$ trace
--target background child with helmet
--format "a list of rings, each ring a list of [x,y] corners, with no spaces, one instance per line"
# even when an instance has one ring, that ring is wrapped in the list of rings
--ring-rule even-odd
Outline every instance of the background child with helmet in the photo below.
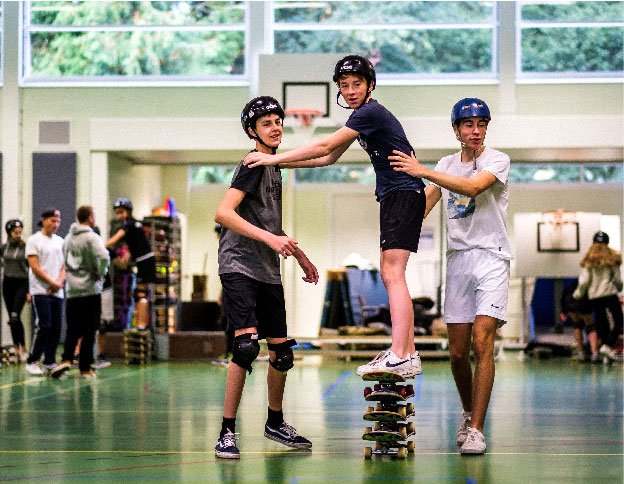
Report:
[[[461,151],[441,159],[433,171],[421,165],[412,154],[397,151],[390,157],[394,170],[432,181],[426,190],[427,202],[425,217],[442,197],[446,208],[447,244],[447,268],[444,319],[447,324],[452,371],[463,408],[460,427],[456,436],[461,454],[483,454],[486,449],[483,427],[494,380],[494,345],[496,329],[505,323],[511,259],[514,255],[506,231],[510,159],[506,154],[485,146],[484,142],[491,115],[487,104],[479,98],[464,98],[452,107],[451,124],[455,135],[461,146]],[[475,356],[475,370],[473,375],[470,360],[471,345]]]
[[[227,374],[222,427],[215,449],[216,457],[234,459],[241,458],[236,443],[236,417],[247,373],[252,373],[252,364],[260,351],[259,340],[266,338],[269,351],[269,363],[267,379],[268,395],[268,414],[264,434],[268,438],[293,448],[308,449],[313,445],[309,440],[299,435],[293,427],[284,421],[282,405],[287,372],[295,364],[292,348],[297,342],[287,338],[287,331],[284,293],[281,281],[279,257],[294,257],[304,272],[303,281],[316,284],[318,280],[317,269],[298,246],[298,242],[285,234],[282,228],[282,182],[279,168],[263,167],[252,170],[241,163],[235,171],[231,185],[217,209],[214,221],[221,225],[218,256],[220,277],[222,285],[222,304],[228,331],[233,332],[232,357]],[[263,96],[252,99],[241,112],[242,129],[255,143],[255,151],[273,156],[282,139],[284,111],[275,98]]]
[[[23,223],[18,219],[9,219],[5,225],[7,236],[7,242],[0,247],[0,260],[3,272],[2,285],[3,298],[9,315],[9,325],[14,347],[18,361],[25,362],[28,356],[28,352],[26,348],[24,328],[21,318],[21,313],[27,300],[28,290],[28,264],[25,252],[26,242],[22,239]]]
[[[621,254],[609,247],[609,235],[601,231],[593,235],[593,243],[581,262],[581,272],[579,276],[578,286],[573,295],[574,299],[589,299],[593,311],[595,327],[601,342],[600,352],[611,358],[616,356],[614,350],[622,334],[623,326],[623,318],[622,307],[617,294],[624,288],[621,276],[621,267],[622,261]],[[592,361],[598,362],[598,355],[592,355]]]
[[[369,156],[376,174],[376,196],[380,204],[380,272],[388,293],[392,328],[392,344],[390,349],[380,353],[370,362],[357,368],[356,373],[360,375],[380,370],[396,372],[408,378],[421,373],[420,358],[414,344],[414,312],[405,276],[406,266],[412,252],[417,252],[425,206],[424,183],[419,179],[393,170],[388,159],[393,150],[413,151],[402,126],[393,114],[370,96],[376,85],[376,75],[374,67],[368,59],[355,55],[349,55],[339,60],[335,67],[333,79],[338,88],[337,102],[341,107],[353,110],[345,125],[326,138],[274,156],[268,156],[261,153],[250,153],[243,162],[248,166],[271,165],[302,167],[324,166],[336,162],[356,139]],[[340,103],[341,96],[346,106]]]

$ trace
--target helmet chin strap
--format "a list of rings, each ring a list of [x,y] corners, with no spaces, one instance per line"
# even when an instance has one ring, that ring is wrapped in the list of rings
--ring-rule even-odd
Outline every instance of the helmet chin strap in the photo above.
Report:
[[[477,162],[476,164],[477,152],[483,147],[482,143],[476,150],[472,150],[472,160],[473,170],[477,170]],[[456,137],[459,142],[460,142],[462,149],[467,148],[467,144],[462,140],[460,135],[458,134],[457,133]]]

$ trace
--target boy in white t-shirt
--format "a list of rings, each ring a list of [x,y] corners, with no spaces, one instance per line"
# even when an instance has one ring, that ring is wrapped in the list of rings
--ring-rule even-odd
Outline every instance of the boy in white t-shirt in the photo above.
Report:
[[[486,449],[483,428],[494,380],[494,345],[496,329],[506,322],[506,311],[509,280],[509,267],[513,254],[506,231],[510,158],[505,154],[483,145],[491,115],[485,102],[476,98],[466,98],[457,102],[452,109],[451,120],[455,136],[461,144],[461,151],[441,159],[433,171],[420,164],[414,156],[395,151],[395,156],[389,157],[395,170],[432,181],[425,191],[427,198],[425,217],[441,198],[443,197],[447,216],[447,269],[444,317],[448,327],[452,371],[463,407],[461,423],[456,438],[461,454],[483,454]],[[470,359],[471,342],[475,357],[475,370],[473,375]]]
[[[26,369],[31,375],[42,375],[46,374],[54,378],[58,378],[71,367],[66,363],[56,364],[56,353],[59,342],[61,331],[64,296],[65,272],[63,250],[63,239],[56,234],[61,222],[61,214],[57,209],[51,208],[43,212],[39,224],[41,230],[30,236],[27,241],[25,252],[29,266],[29,290],[33,307],[34,319],[33,341],[27,362]],[[42,355],[44,356],[44,369],[40,367],[39,362]]]

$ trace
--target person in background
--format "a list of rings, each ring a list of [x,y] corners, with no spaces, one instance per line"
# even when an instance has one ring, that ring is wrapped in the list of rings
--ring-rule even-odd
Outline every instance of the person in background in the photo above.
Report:
[[[623,326],[623,313],[618,294],[623,289],[623,282],[621,276],[621,269],[622,259],[621,254],[609,247],[609,235],[599,230],[593,237],[592,245],[580,263],[581,269],[578,282],[578,286],[573,295],[574,298],[580,300],[586,296],[589,300],[593,310],[595,327],[601,344],[600,352],[611,358],[615,356],[614,350],[622,334]],[[599,355],[592,355],[592,362],[599,361]]]
[[[14,347],[18,361],[23,362],[27,361],[28,353],[25,343],[25,334],[21,314],[28,297],[28,263],[25,253],[26,242],[22,239],[23,225],[20,219],[9,219],[5,225],[7,236],[7,241],[0,249],[0,262],[2,266],[2,289],[3,297],[9,317],[9,325]]]
[[[48,375],[54,378],[58,378],[72,366],[66,363],[56,364],[56,353],[60,338],[64,298],[65,269],[63,251],[63,239],[56,234],[61,222],[61,212],[53,207],[42,212],[39,224],[41,230],[30,236],[27,241],[25,250],[30,269],[29,274],[29,291],[31,295],[34,317],[33,341],[31,345],[30,353],[27,359],[26,370],[33,375]],[[38,362],[43,354],[43,369]]]
[[[95,378],[96,374],[91,367],[94,362],[94,349],[97,331],[100,325],[101,313],[101,295],[103,287],[103,279],[108,270],[110,259],[109,254],[102,239],[93,229],[95,225],[95,215],[92,206],[80,206],[77,210],[77,223],[73,223],[64,243],[63,249],[66,271],[66,309],[67,331],[64,345],[63,362],[71,365],[77,343],[81,339],[78,365],[80,373],[83,378]]]
[[[560,318],[562,325],[569,321],[572,325],[574,335],[577,346],[576,358],[582,362],[590,361],[598,362],[599,344],[596,329],[593,321],[591,304],[586,297],[576,300],[573,296],[574,292],[578,286],[577,282],[567,286],[563,289],[560,302],[561,310]],[[586,334],[590,350],[590,355],[586,355],[586,347],[584,334]]]

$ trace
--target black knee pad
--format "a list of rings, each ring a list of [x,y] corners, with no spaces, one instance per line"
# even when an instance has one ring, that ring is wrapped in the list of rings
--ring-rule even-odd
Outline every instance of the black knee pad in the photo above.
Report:
[[[251,373],[252,371],[252,364],[259,354],[260,348],[258,340],[258,333],[248,333],[234,337],[232,352],[233,355],[231,361]]]
[[[268,349],[275,352],[276,354],[275,360],[270,360],[270,365],[277,370],[282,372],[286,372],[294,366],[294,355],[291,348],[297,344],[294,339],[290,339],[282,343],[274,344],[268,343]]]

